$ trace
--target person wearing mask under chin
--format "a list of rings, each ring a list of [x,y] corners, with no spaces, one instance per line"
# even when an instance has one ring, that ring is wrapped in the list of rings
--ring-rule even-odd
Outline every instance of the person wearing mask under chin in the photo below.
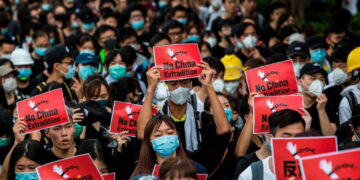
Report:
[[[245,79],[243,78],[242,77],[243,69],[243,65],[241,61],[237,56],[233,55],[225,55],[221,60],[225,67],[224,80],[224,93],[231,96],[238,97],[247,93],[241,93],[241,95],[239,93],[239,87],[241,92],[247,92],[246,87]]]
[[[16,71],[9,67],[5,65],[1,65],[3,66],[0,66],[0,77],[2,89],[0,91],[1,94],[0,95],[1,96],[0,105],[2,108],[6,108],[11,110],[16,107],[15,101],[16,102],[17,101],[17,97],[15,96],[14,92],[17,86],[16,77],[18,75],[18,71]]]
[[[320,64],[323,69],[328,73],[331,73],[331,65],[327,59],[327,55],[325,47],[325,43],[324,39],[318,36],[313,36],[306,39],[306,42],[310,49],[311,60],[315,63],[316,63]]]
[[[311,116],[312,120],[311,128],[315,129],[319,131],[324,135],[334,135],[337,128],[338,122],[337,115],[336,117],[334,106],[328,102],[328,100],[325,94],[323,94],[323,88],[325,84],[327,78],[327,74],[325,70],[321,68],[321,65],[314,63],[306,63],[300,72],[300,78],[298,79],[298,83],[302,89],[301,95],[302,94],[304,101],[304,106]]]

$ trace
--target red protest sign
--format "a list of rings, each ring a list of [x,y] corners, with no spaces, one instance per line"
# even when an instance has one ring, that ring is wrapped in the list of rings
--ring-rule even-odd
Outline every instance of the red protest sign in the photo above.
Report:
[[[160,166],[157,164],[156,163],[153,169],[152,175],[159,178]],[[197,179],[200,180],[206,180],[208,175],[209,174],[197,174]]]
[[[43,129],[63,124],[70,122],[65,107],[62,89],[57,89],[52,91],[41,94],[24,100],[18,102],[17,105],[18,117],[24,119],[27,125],[27,129],[25,133],[26,134],[34,131]]]
[[[199,77],[202,69],[196,65],[201,63],[201,57],[198,46],[197,44],[172,44],[174,45],[155,46],[153,52],[154,50],[155,65],[163,68],[160,70],[161,76],[162,81],[170,80],[185,79],[190,78]]]
[[[305,137],[283,138],[272,138],[272,155],[273,159],[274,169],[277,179],[285,179],[294,178],[293,180],[301,179],[301,175],[299,167],[299,163],[298,160],[303,157],[319,154],[331,152],[337,152],[337,140],[335,136],[326,136],[324,137]]]
[[[109,173],[111,174],[106,174],[102,175],[103,179],[106,180],[115,180],[115,173]]]
[[[298,93],[298,89],[295,74],[294,72],[292,60],[287,60],[281,62],[259,67],[254,69],[249,70],[245,72],[248,86],[249,88],[249,92],[257,92],[266,96],[289,95]]]
[[[303,102],[303,97],[300,95],[296,95],[292,96],[288,95],[286,96],[272,96],[254,97],[253,102],[253,107],[254,105],[253,112],[254,117],[253,130],[253,134],[269,133],[270,131],[268,124],[268,117],[269,117],[271,113],[285,109],[291,109],[297,111],[301,114],[303,114],[299,109],[299,107],[304,107]]]
[[[123,102],[115,101],[114,104],[110,128],[110,132],[115,133],[120,133],[124,131],[128,131],[130,132],[126,134],[129,136],[136,137],[136,132],[138,116],[139,116],[142,106],[140,105]],[[154,114],[158,111],[155,109],[153,109],[153,114]]]
[[[305,157],[300,159],[300,165],[303,177],[306,180],[330,179],[360,179],[360,148],[348,150],[323,154]]]
[[[40,180],[47,180],[52,179],[56,180],[65,179],[97,179],[101,180],[103,179],[95,164],[94,163],[89,154],[85,154],[73,157],[60,160],[49,163],[36,168],[36,170]]]

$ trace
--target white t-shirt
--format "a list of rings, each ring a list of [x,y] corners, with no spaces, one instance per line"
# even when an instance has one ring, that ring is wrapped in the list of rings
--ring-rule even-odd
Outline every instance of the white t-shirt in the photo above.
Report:
[[[201,113],[202,112],[204,111],[204,102],[201,101],[196,93],[195,92],[196,98],[197,103],[196,101],[197,109],[196,110]]]
[[[269,162],[269,160],[271,156],[268,157],[262,160],[263,166],[263,179],[266,180],[276,180],[276,178],[274,174],[270,169]],[[238,178],[238,180],[252,180],[252,171],[251,166],[249,166],[242,172]]]

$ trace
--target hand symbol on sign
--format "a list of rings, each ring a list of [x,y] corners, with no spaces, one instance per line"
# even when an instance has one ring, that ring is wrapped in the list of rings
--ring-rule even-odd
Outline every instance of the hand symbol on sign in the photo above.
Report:
[[[332,163],[331,161],[327,162],[325,159],[321,159],[323,160],[320,160],[320,169],[322,169],[325,173],[329,175],[331,179],[338,179],[339,177],[338,175],[333,172],[332,167]]]
[[[288,143],[287,144],[287,148],[292,155],[293,155],[295,159],[300,159],[300,158],[296,151],[297,150],[297,146],[295,145],[291,142],[290,142]]]
[[[273,106],[273,102],[272,102],[268,99],[267,101],[266,99],[266,104],[272,112],[276,112],[276,111]]]
[[[264,72],[259,70],[257,73],[257,74],[261,79],[262,77],[262,81],[263,80],[266,82],[269,80],[265,77],[265,73]]]

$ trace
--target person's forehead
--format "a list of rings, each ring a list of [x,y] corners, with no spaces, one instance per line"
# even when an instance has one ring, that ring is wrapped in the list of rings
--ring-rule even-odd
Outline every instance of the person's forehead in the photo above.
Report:
[[[131,12],[131,16],[138,15],[142,15],[142,12],[139,10],[134,10],[132,11]]]
[[[176,27],[169,29],[169,33],[172,32],[180,32],[181,30],[181,28],[179,27]]]

